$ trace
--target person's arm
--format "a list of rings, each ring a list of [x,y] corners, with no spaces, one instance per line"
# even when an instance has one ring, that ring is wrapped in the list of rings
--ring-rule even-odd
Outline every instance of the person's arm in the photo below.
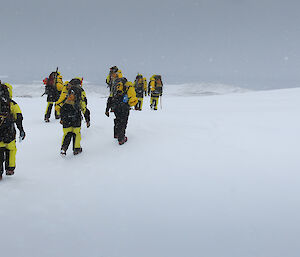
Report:
[[[11,111],[13,115],[16,125],[20,133],[20,139],[24,140],[26,135],[24,130],[23,127],[22,120],[23,122],[23,116],[20,108],[17,103],[12,100],[11,103]]]
[[[112,105],[112,97],[108,97],[106,107],[105,114],[108,118],[109,116],[109,111]]]

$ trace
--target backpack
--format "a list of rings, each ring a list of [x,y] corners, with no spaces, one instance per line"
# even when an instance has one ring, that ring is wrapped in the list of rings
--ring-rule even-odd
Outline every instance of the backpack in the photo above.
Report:
[[[57,82],[57,78],[58,74],[57,72],[51,72],[48,78],[43,80],[43,81],[45,85],[45,94],[47,94],[49,98],[46,100],[50,101],[54,101],[53,102],[58,100],[59,95],[59,91],[58,91],[56,86]]]
[[[143,85],[136,85],[135,88],[136,94],[141,95],[143,95],[144,89]]]
[[[83,90],[81,86],[81,80],[77,78],[73,79],[69,82],[70,87],[68,90],[68,92],[64,101],[64,103],[71,105],[76,109],[80,109],[80,102],[82,99],[82,92]]]
[[[71,86],[71,87],[68,91],[67,95],[65,99],[65,103],[74,106],[74,108],[80,108],[80,103],[82,96],[82,91],[81,87],[79,87],[75,85],[76,86]]]
[[[63,126],[72,126],[75,124],[80,124],[77,122],[80,122],[82,118],[81,109],[82,89],[80,85],[71,85],[71,87],[69,88],[66,96],[61,107],[61,117],[63,124]]]
[[[57,72],[51,72],[46,82],[46,85],[49,86],[55,86],[57,77],[57,74],[58,76]]]
[[[136,76],[135,85],[135,89],[137,94],[143,94],[144,90],[144,82],[143,77],[142,75],[138,75]]]
[[[156,75],[153,77],[155,81],[155,87],[153,93],[156,94],[160,94],[162,93],[162,89],[163,85],[161,78],[161,75]]]
[[[113,97],[121,96],[122,95],[127,92],[127,87],[125,85],[127,81],[127,79],[123,77],[122,78],[118,78],[113,82],[112,89],[112,93]]]
[[[4,106],[5,106],[10,103],[10,98],[8,89],[6,85],[2,84],[0,84],[0,101],[1,105],[0,108],[0,112],[7,111],[9,111],[4,108]]]
[[[9,126],[12,122],[13,124],[13,119],[11,114],[10,105],[10,101],[9,92],[7,88],[4,84],[1,84],[0,89],[0,129],[1,129],[5,126]]]

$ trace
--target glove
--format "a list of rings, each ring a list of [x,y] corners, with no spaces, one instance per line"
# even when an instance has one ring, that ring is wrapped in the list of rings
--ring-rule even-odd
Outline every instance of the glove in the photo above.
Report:
[[[20,134],[20,139],[23,140],[24,140],[26,135],[23,129],[22,131],[21,129]]]
[[[63,121],[61,120],[60,119],[60,124],[64,125],[63,124]]]
[[[90,126],[90,121],[87,121],[86,124],[87,128],[91,127]]]
[[[109,116],[109,111],[106,111],[105,114],[108,118]]]

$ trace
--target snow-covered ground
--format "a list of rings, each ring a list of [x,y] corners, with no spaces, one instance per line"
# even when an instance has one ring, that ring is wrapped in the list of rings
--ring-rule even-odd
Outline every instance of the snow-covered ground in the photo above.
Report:
[[[107,118],[104,114],[106,100],[104,87],[86,87],[91,115],[91,128],[82,127],[82,141],[83,153],[75,158],[70,151],[65,159],[59,156],[62,133],[60,122],[53,120],[48,124],[44,123],[45,98],[38,97],[43,91],[39,84],[38,88],[24,89],[22,94],[16,87],[13,95],[29,97],[15,97],[23,112],[26,139],[18,145],[16,175],[4,178],[0,183],[0,256],[13,257],[224,257],[298,257],[300,253],[298,238],[300,231],[300,208],[299,107],[300,89],[248,92],[203,96],[202,92],[210,92],[214,90],[201,90],[202,86],[198,86],[194,91],[180,86],[169,87],[169,94],[164,95],[161,109],[155,112],[149,109],[149,97],[145,99],[143,112],[131,111],[127,130],[128,142],[120,147],[113,137],[113,117]],[[221,87],[215,94],[238,91]],[[192,96],[190,92],[199,92]]]

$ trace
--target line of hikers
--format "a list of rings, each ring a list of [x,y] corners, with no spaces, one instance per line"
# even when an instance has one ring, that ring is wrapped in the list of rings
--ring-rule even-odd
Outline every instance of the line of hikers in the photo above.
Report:
[[[87,128],[90,128],[90,112],[87,106],[87,99],[86,94],[82,86],[83,78],[77,77],[63,83],[63,79],[57,67],[56,71],[50,73],[49,77],[44,79],[45,91],[43,95],[47,94],[47,106],[44,118],[44,122],[50,122],[51,112],[54,104],[54,113],[55,119],[59,119],[63,127],[63,135],[60,154],[65,156],[72,141],[73,147],[73,154],[76,155],[82,152],[81,141],[81,123],[84,116]],[[147,94],[151,97],[150,102],[150,108],[156,111],[159,99],[162,94],[163,83],[160,75],[153,75],[148,84],[146,78],[139,74],[136,77],[134,83],[127,80],[116,66],[112,66],[106,80],[110,93],[106,103],[105,115],[109,117],[111,112],[115,114],[114,125],[114,138],[118,139],[119,146],[123,144],[127,141],[126,130],[130,110],[133,106],[135,110],[142,110],[143,99]],[[0,83],[0,160],[1,164],[0,171],[0,180],[2,179],[2,175],[5,167],[6,175],[13,175],[15,170],[16,142],[16,136],[15,123],[20,132],[20,140],[25,139],[25,133],[22,124],[23,117],[20,108],[15,101],[12,100],[12,86],[7,83]]]
[[[161,75],[153,75],[150,79],[150,80],[147,87],[147,80],[143,75],[138,73],[133,84],[136,94],[137,99],[138,97],[138,102],[135,106],[135,110],[142,110],[144,96],[150,96],[150,108],[154,110],[157,110],[158,101],[160,96],[162,96],[163,90],[163,85],[161,77]],[[110,71],[107,77],[106,82],[110,90],[110,97],[113,96],[115,88],[114,83],[117,79],[123,78],[122,71],[116,66],[110,67]]]

